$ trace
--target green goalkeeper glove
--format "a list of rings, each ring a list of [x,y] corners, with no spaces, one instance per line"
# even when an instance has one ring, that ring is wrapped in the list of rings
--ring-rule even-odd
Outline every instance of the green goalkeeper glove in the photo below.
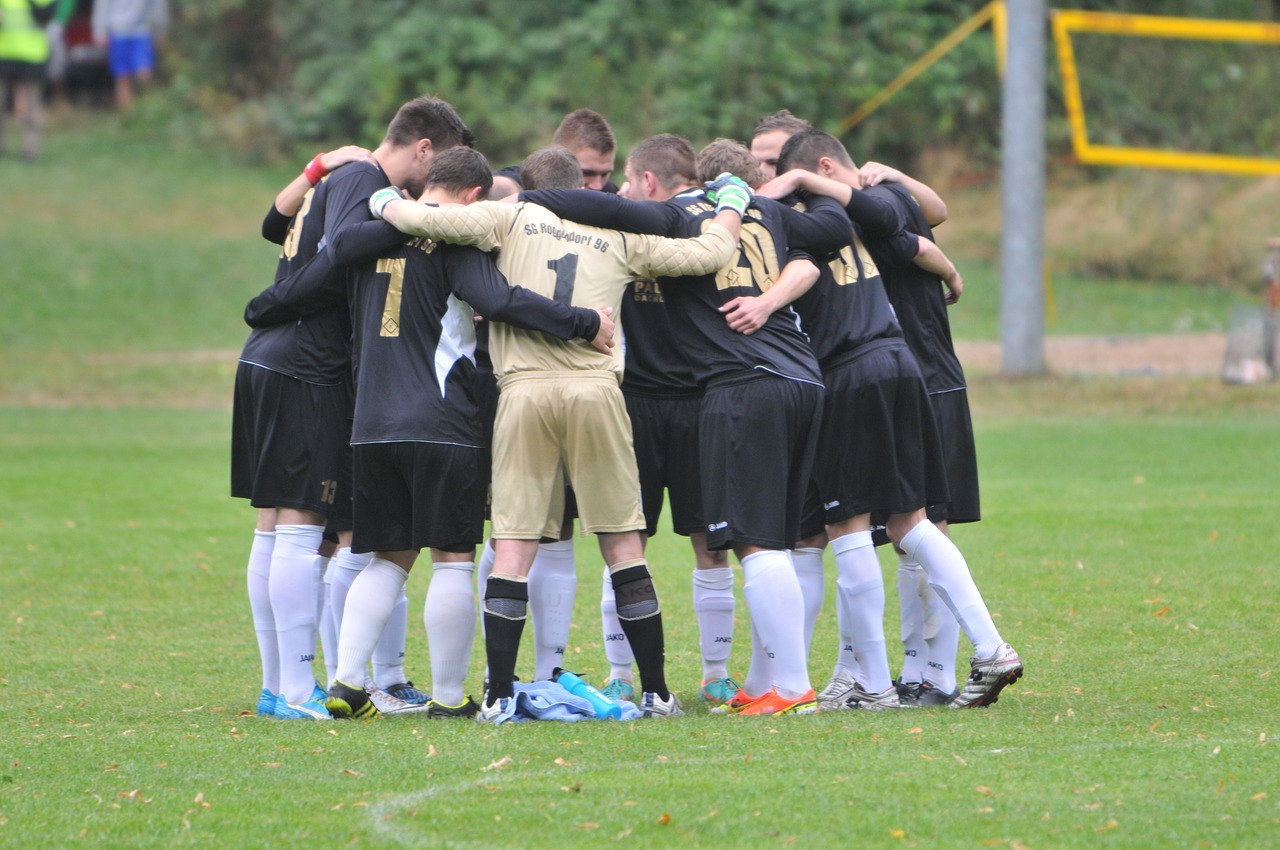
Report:
[[[715,181],[711,182],[708,187],[727,176],[731,179],[708,193],[708,200],[715,204],[715,208],[717,213],[725,209],[730,209],[743,216],[753,197],[753,192],[745,183],[738,178],[730,175],[723,175]]]
[[[379,219],[383,218],[383,212],[388,203],[395,200],[403,200],[404,198],[401,192],[398,188],[393,186],[380,189],[372,194],[369,200],[369,208],[372,215]]]

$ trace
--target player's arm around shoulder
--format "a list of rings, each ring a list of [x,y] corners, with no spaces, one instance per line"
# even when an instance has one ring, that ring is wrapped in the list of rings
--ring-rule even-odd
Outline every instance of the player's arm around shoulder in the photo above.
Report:
[[[672,277],[705,275],[717,271],[734,259],[738,247],[741,224],[741,211],[721,210],[704,228],[699,236],[687,238],[643,237],[648,250],[641,268],[634,269],[647,277]]]
[[[462,206],[441,206],[413,201],[405,198],[393,187],[375,192],[369,200],[370,211],[376,216],[385,220],[402,232],[457,244],[472,245],[487,251],[501,246],[503,234],[507,233],[520,211],[520,206],[488,201]]]

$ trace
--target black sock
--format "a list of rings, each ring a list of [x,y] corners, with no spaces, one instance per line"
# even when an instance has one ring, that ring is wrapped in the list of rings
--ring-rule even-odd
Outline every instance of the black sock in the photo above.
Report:
[[[665,681],[665,662],[664,635],[660,608],[651,576],[645,564],[641,563],[611,573],[611,581],[614,589],[619,620],[633,652],[643,691],[653,693],[665,701],[670,695]]]
[[[485,585],[483,617],[487,663],[489,670],[489,683],[486,701],[489,705],[501,698],[514,696],[513,686],[519,646],[527,615],[528,588],[526,582],[506,579],[490,575]]]

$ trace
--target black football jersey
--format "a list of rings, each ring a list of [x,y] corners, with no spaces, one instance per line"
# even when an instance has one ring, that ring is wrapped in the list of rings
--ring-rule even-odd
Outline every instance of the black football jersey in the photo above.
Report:
[[[938,277],[914,264],[918,235],[933,240],[933,233],[917,203],[906,188],[896,183],[883,183],[861,193],[891,213],[882,228],[864,228],[867,247],[880,270],[888,297],[896,312],[905,338],[921,369],[930,394],[965,388],[965,375],[955,352],[948,318],[944,287]]]
[[[370,163],[354,163],[336,170],[308,192],[285,237],[274,283],[247,305],[245,319],[253,328],[243,350],[240,360],[316,384],[336,384],[350,380],[350,348],[351,328],[344,288],[345,273],[335,268],[324,249],[335,233],[352,223],[363,222],[389,237],[381,222],[373,220],[367,208],[368,197],[378,189],[390,185],[380,168]],[[296,305],[287,309],[278,309],[281,301]],[[264,220],[264,235],[272,223]]]

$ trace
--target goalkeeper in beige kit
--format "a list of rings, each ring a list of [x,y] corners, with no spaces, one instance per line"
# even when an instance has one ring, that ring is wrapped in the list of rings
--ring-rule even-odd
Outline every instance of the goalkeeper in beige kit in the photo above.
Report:
[[[619,616],[635,654],[643,692],[639,707],[643,717],[661,717],[682,714],[678,699],[666,689],[661,608],[645,561],[640,531],[644,526],[630,424],[621,390],[623,353],[602,354],[585,343],[569,342],[497,323],[491,328],[490,349],[500,389],[493,441],[492,521],[496,560],[485,589],[483,608],[490,685],[477,720],[498,724],[515,716],[514,671],[527,608],[526,578],[540,539],[557,538],[562,520],[565,475],[577,494],[582,530],[595,533],[617,595]],[[630,279],[711,274],[735,257],[740,217],[750,198],[747,190],[720,192],[716,217],[697,238],[673,239],[591,227],[570,222],[535,204],[483,202],[464,207],[437,207],[404,200],[394,188],[372,196],[370,210],[406,233],[498,251],[497,268],[513,283],[576,306],[609,307],[616,316]],[[572,155],[560,148],[547,148],[536,155],[552,158]]]

